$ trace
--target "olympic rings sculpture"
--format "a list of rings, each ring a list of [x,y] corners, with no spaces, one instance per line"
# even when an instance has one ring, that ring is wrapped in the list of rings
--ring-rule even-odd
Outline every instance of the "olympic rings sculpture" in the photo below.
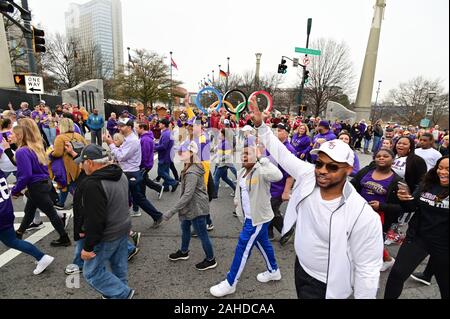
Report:
[[[257,96],[262,95],[267,99],[267,107],[265,111],[264,112],[268,113],[272,111],[273,107],[273,99],[271,95],[267,92],[263,91],[257,91],[259,92],[255,92],[250,95],[249,100],[252,100],[252,98]]]
[[[203,112],[205,114],[209,114],[208,110],[205,110],[205,109],[201,103],[201,99],[202,95],[206,92],[211,92],[215,94],[218,98],[218,105],[216,110],[217,112],[222,108],[223,104],[223,96],[221,92],[215,88],[213,87],[204,87],[198,94],[195,103],[199,110]]]

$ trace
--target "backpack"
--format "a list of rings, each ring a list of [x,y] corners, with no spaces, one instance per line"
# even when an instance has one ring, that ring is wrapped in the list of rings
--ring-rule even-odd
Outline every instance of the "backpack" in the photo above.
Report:
[[[75,136],[74,134],[73,137],[71,141],[70,142],[74,151],[75,152],[80,155],[81,154],[83,149],[85,148],[85,144],[82,142],[78,141],[74,138]]]

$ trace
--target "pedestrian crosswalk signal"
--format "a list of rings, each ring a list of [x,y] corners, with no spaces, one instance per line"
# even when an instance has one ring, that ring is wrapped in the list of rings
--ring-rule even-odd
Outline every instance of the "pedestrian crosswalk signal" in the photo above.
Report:
[[[45,34],[44,30],[36,29],[38,28],[33,27],[33,48],[35,53],[44,53],[46,52],[46,48],[45,46],[46,42],[44,36],[45,38]]]
[[[14,8],[11,4],[4,0],[0,0],[0,13],[5,13],[5,14],[9,13],[13,13],[14,12]]]
[[[283,58],[280,65],[279,63],[278,72],[280,74],[286,74],[287,72],[287,68],[288,68],[286,64],[288,62],[284,59]]]

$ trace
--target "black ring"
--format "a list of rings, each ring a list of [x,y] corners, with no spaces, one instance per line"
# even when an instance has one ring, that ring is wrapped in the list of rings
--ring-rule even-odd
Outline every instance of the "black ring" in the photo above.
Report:
[[[227,97],[232,94],[230,93],[236,92],[240,93],[244,96],[245,100],[245,107],[241,112],[241,113],[245,111],[248,106],[248,98],[246,94],[242,91],[237,89],[233,89],[235,90],[231,90],[226,93],[223,98],[223,101],[226,101]],[[226,103],[224,103],[225,109],[230,113],[234,115],[238,114],[236,113],[238,112],[231,111],[228,107]],[[237,105],[235,110],[237,110],[237,109],[239,105]]]

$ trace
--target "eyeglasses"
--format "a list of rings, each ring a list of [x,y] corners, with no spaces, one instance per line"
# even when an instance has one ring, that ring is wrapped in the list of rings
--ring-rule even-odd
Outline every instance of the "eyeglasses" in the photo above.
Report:
[[[317,168],[315,169],[322,169],[325,165],[326,170],[329,172],[333,173],[339,171],[339,169],[343,168],[347,168],[349,166],[344,166],[333,163],[326,163],[326,164],[320,161],[316,161],[315,167]]]

